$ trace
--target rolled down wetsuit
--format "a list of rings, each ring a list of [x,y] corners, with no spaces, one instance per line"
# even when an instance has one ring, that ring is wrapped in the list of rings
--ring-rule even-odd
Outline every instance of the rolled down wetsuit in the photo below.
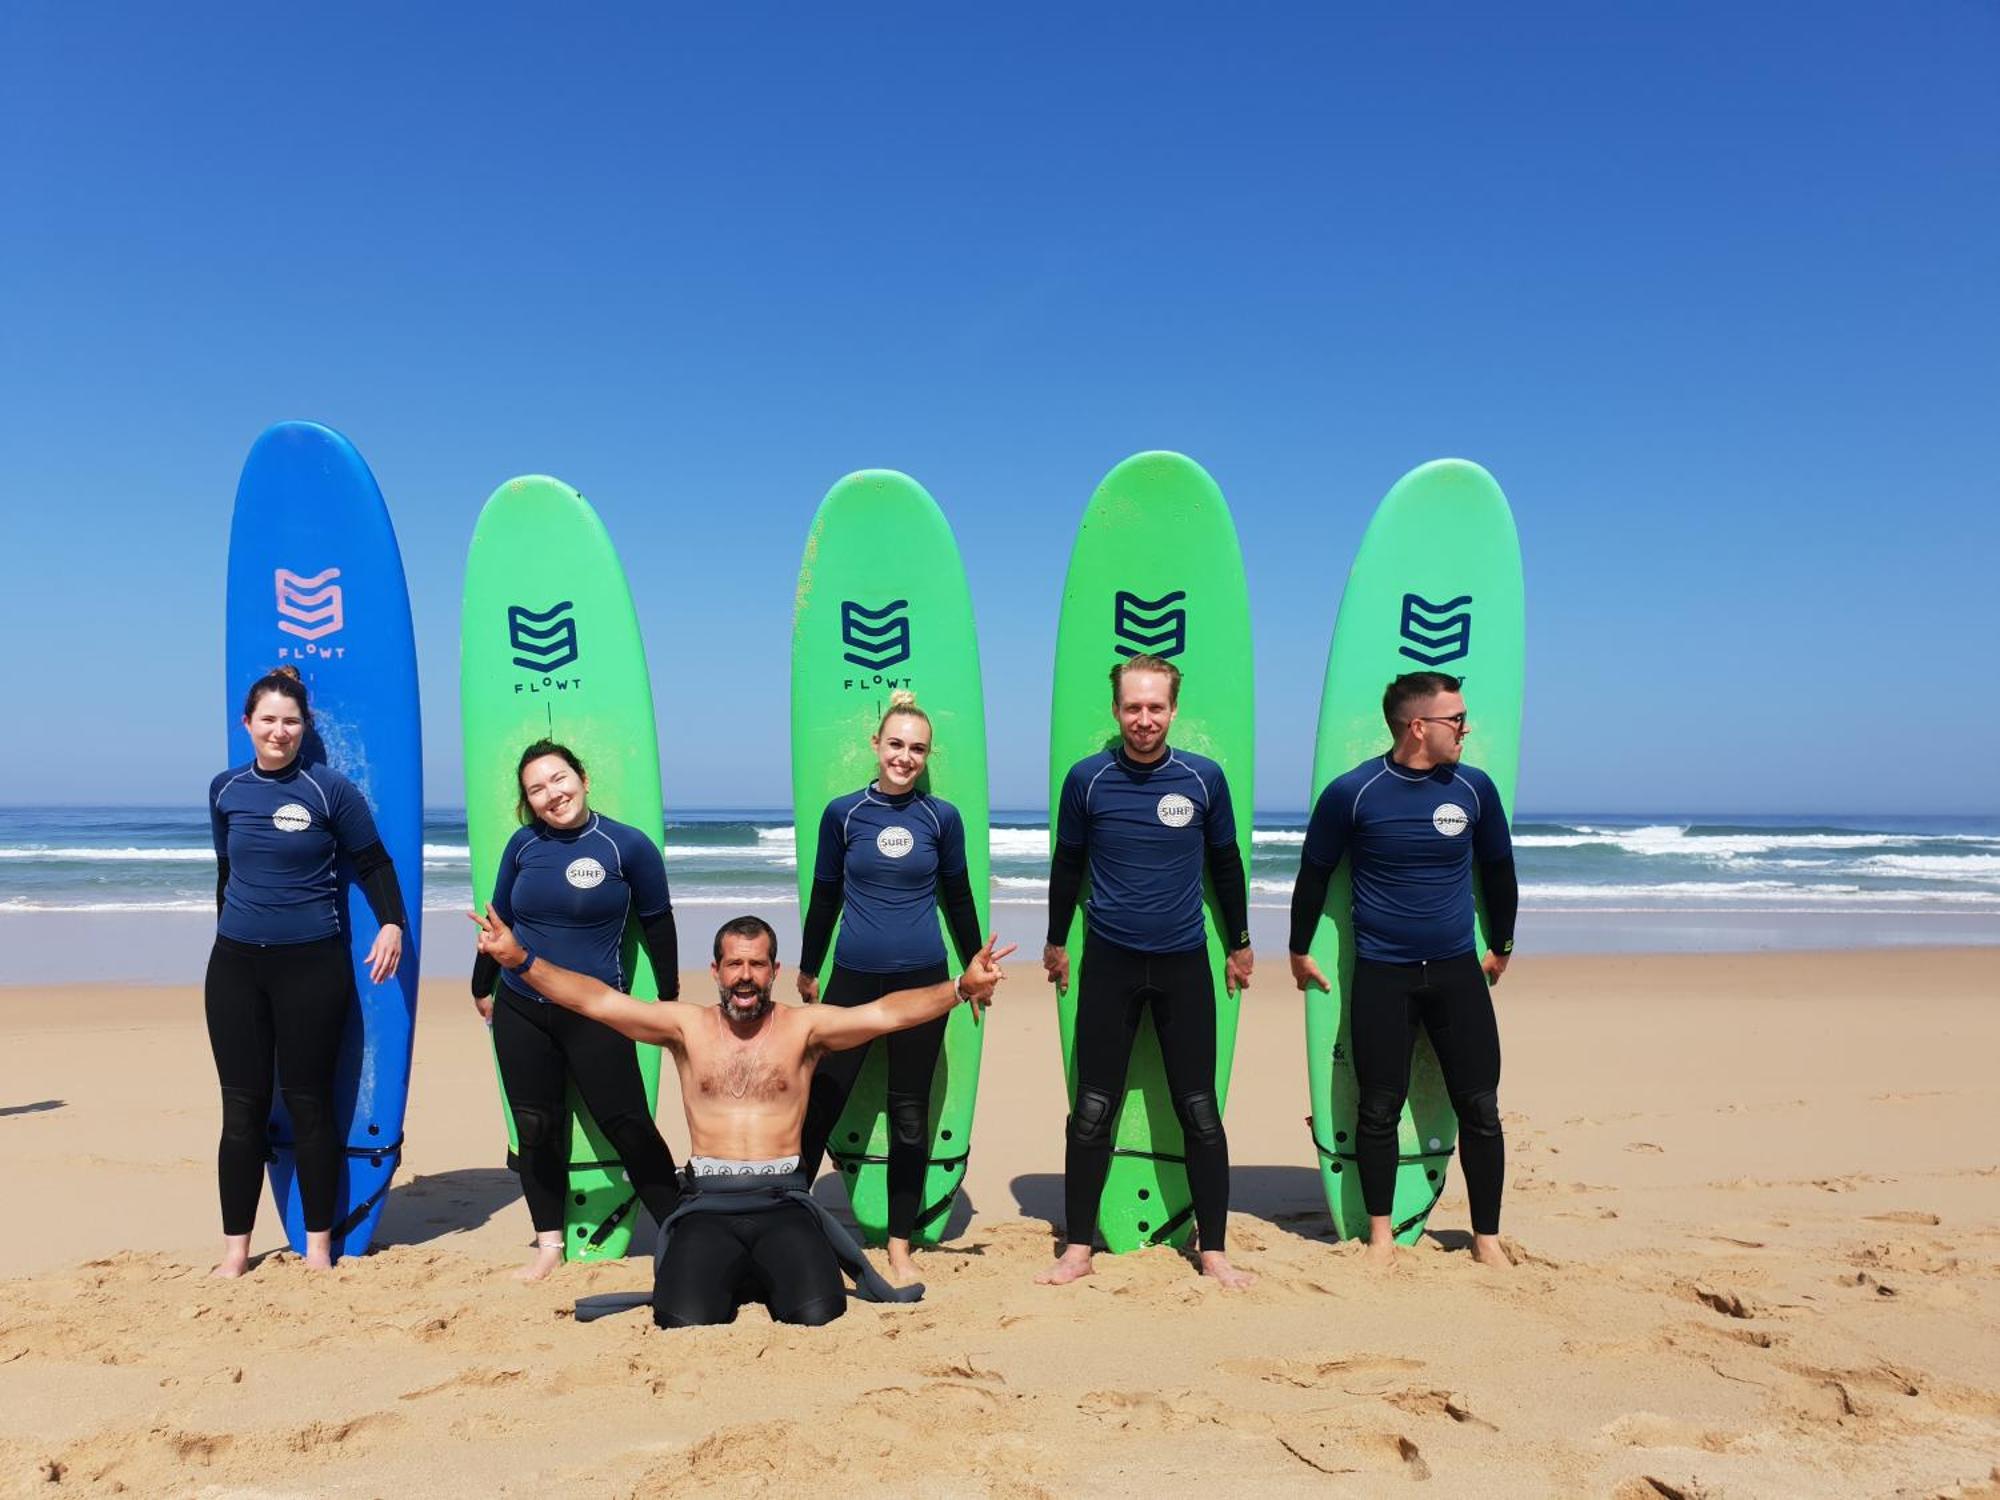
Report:
[[[942,905],[963,969],[982,946],[969,878],[962,818],[951,804],[919,790],[892,796],[870,786],[830,802],[821,817],[812,894],[804,926],[801,973],[818,975],[836,920],[841,920],[833,970],[822,993],[822,1003],[847,1007],[870,1003],[898,990],[933,986],[950,978],[936,913]],[[929,1100],[948,1017],[941,1016],[878,1041],[887,1048],[887,1108],[890,1136],[887,1166],[888,1234],[908,1240],[924,1213],[942,1213],[949,1200],[928,1207],[920,1202],[930,1143]],[[801,1167],[809,1182],[818,1174],[824,1150],[870,1048],[827,1053],[816,1069],[802,1135]]]
[[[333,1229],[342,1150],[332,1096],[338,1054],[354,989],[353,966],[340,908],[339,857],[345,853],[379,923],[407,928],[407,917],[392,861],[383,846],[364,796],[342,775],[324,764],[305,767],[296,760],[282,772],[265,773],[254,762],[218,774],[208,792],[217,867],[218,925],[204,984],[206,1021],[224,1107],[217,1176],[225,1235],[247,1235],[253,1230],[267,1152],[275,1069],[293,1126],[295,1163],[305,1229],[313,1234]]]
[[[1329,782],[1311,814],[1291,906],[1290,951],[1308,953],[1335,869],[1343,857],[1351,859],[1355,961],[1350,996],[1350,1049],[1359,1092],[1355,1155],[1366,1211],[1376,1218],[1392,1212],[1398,1153],[1398,1131],[1418,1026],[1428,1031],[1460,1125],[1460,1147],[1474,1232],[1498,1233],[1505,1153],[1497,1100],[1501,1056],[1494,1008],[1478,955],[1472,871],[1477,862],[1487,902],[1488,930],[1495,952],[1511,954],[1519,894],[1507,818],[1497,791],[1487,774],[1465,764],[1413,771],[1384,754]]]
[[[893,1287],[878,1273],[844,1227],[814,1200],[796,1157],[762,1162],[734,1162],[698,1156],[690,1162],[679,1207],[661,1225],[656,1244],[653,1295],[623,1293],[599,1294],[577,1300],[576,1321],[585,1322],[651,1303],[656,1324],[665,1328],[733,1323],[738,1307],[747,1300],[765,1303],[774,1321],[815,1326],[833,1321],[846,1311],[842,1273],[854,1280],[856,1296],[874,1302],[911,1303],[922,1299],[923,1286]]]
[[[494,994],[494,1046],[515,1127],[522,1189],[537,1233],[562,1231],[571,1142],[564,1083],[568,1077],[615,1151],[630,1183],[657,1223],[672,1212],[680,1196],[671,1155],[653,1122],[633,1042],[604,1024],[543,1000],[527,977],[500,973],[496,962],[483,955],[474,968],[473,995]],[[598,979],[615,989],[625,989],[621,949],[628,916],[635,915],[664,1000],[678,994],[677,943],[663,856],[638,829],[592,813],[578,829],[559,830],[537,821],[517,831],[502,852],[491,903],[525,946],[563,967]]]
[[[1065,1200],[1069,1243],[1093,1244],[1098,1208],[1113,1151],[1113,1131],[1142,1007],[1150,1004],[1175,1112],[1185,1137],[1186,1168],[1202,1250],[1224,1249],[1229,1192],[1227,1143],[1216,1091],[1216,1001],[1206,947],[1203,874],[1213,880],[1229,953],[1248,947],[1247,896],[1228,782],[1216,761],[1172,748],[1149,765],[1132,761],[1120,746],[1081,761],[1068,772],[1060,793],[1050,887],[1049,944],[1065,943],[1086,871],[1091,884],[1074,1037],[1076,1095],[1067,1130]]]

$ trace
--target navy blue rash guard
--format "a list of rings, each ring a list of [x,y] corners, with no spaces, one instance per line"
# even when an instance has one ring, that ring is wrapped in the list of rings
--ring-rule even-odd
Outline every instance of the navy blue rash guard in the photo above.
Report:
[[[1204,946],[1206,938],[1202,877],[1212,851],[1235,848],[1237,836],[1229,787],[1221,766],[1209,758],[1170,748],[1161,760],[1143,766],[1128,759],[1120,746],[1080,761],[1067,773],[1059,798],[1056,837],[1059,848],[1086,854],[1090,889],[1085,915],[1089,929],[1115,944],[1144,953],[1178,953]],[[1233,949],[1248,943],[1241,916],[1232,916],[1228,908],[1241,902],[1240,867],[1231,892],[1218,873],[1218,892]],[[1071,914],[1053,909],[1061,904],[1052,878],[1051,942],[1061,942],[1054,929],[1067,929]]]
[[[1322,904],[1327,880],[1344,855],[1351,858],[1355,952],[1362,959],[1402,964],[1452,958],[1477,948],[1472,873],[1475,859],[1488,879],[1489,915],[1495,947],[1504,954],[1512,946],[1514,901],[1495,901],[1496,878],[1503,872],[1512,891],[1512,840],[1498,791],[1486,773],[1465,764],[1412,771],[1383,754],[1331,781],[1314,806],[1303,847],[1300,885],[1316,880]],[[1299,904],[1295,898],[1293,951],[1299,952]],[[1316,924],[1319,905],[1309,913]]]
[[[267,947],[318,941],[340,934],[338,855],[345,851],[350,857],[381,842],[365,797],[344,776],[325,764],[303,768],[296,759],[286,770],[268,775],[252,763],[224,771],[212,780],[209,797],[214,848],[226,871],[217,929],[220,937]],[[385,913],[377,908],[381,920],[403,923],[401,910]]]
[[[643,923],[671,909],[664,860],[658,848],[637,828],[592,813],[578,830],[556,830],[538,821],[517,830],[502,853],[491,903],[522,944],[561,967],[591,976],[619,991],[625,989],[621,947],[629,912]],[[501,981],[520,995],[546,1004],[525,977],[505,972]],[[657,974],[664,997],[673,986],[676,975]]]
[[[964,826],[959,812],[949,803],[919,790],[892,796],[871,786],[830,801],[821,819],[814,870],[815,884],[841,883],[840,927],[833,957],[837,966],[863,973],[892,974],[945,963],[947,957],[937,918],[940,888],[967,872]]]

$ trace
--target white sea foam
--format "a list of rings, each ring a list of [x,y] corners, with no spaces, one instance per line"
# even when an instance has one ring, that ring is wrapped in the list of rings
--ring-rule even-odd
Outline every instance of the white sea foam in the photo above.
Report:
[[[56,847],[33,845],[0,848],[0,860],[82,862],[214,862],[215,854],[211,847],[148,848],[138,847],[99,848],[71,846]]]

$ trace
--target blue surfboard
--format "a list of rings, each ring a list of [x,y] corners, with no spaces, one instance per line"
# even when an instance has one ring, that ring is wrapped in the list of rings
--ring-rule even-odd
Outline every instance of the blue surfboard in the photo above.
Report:
[[[364,959],[379,929],[362,891],[344,867],[341,903],[356,968],[356,1003],[343,1038],[334,1098],[347,1147],[333,1241],[335,1256],[361,1255],[368,1249],[401,1156],[418,982],[422,896],[422,769],[418,687],[412,622],[402,561],[386,505],[371,471],[345,437],[317,423],[285,422],[267,429],[253,445],[239,481],[231,527],[228,570],[225,691],[230,764],[244,764],[254,753],[241,722],[242,697],[251,682],[274,666],[295,665],[308,687],[316,725],[300,754],[306,765],[331,764],[364,793],[397,873],[411,922],[398,975],[382,985],[370,983]],[[304,1222],[295,1179],[291,1128],[280,1094],[272,1114],[270,1182],[293,1249],[304,1250]]]

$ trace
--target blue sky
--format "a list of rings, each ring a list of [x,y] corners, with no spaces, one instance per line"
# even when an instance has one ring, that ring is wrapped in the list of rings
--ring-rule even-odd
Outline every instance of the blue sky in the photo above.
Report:
[[[1034,805],[1045,787],[1046,676],[1068,536],[1096,481],[1130,451],[1172,446],[1207,465],[1233,502],[1256,602],[1262,804],[1302,806],[1326,644],[1345,572],[1372,505],[1407,468],[1442,454],[1484,462],[1514,501],[1529,568],[1530,687],[1520,802],[1529,811],[1995,811],[2000,502],[1992,454],[2000,394],[2000,5],[1609,6],[603,7],[100,7],[22,2],[0,9],[1,450],[8,465],[0,689],[21,759],[0,802],[194,800],[222,758],[222,555],[237,468],[264,425],[307,416],[345,430],[377,471],[400,527],[420,635],[431,802],[457,800],[456,621],[466,539],[483,497],[517,472],[561,475],[598,505],[632,572],[655,672],[669,806],[780,805],[787,795],[786,658],[797,548],[823,491],[855,467],[901,467],[936,494],[960,534],[983,630],[997,805]]]

